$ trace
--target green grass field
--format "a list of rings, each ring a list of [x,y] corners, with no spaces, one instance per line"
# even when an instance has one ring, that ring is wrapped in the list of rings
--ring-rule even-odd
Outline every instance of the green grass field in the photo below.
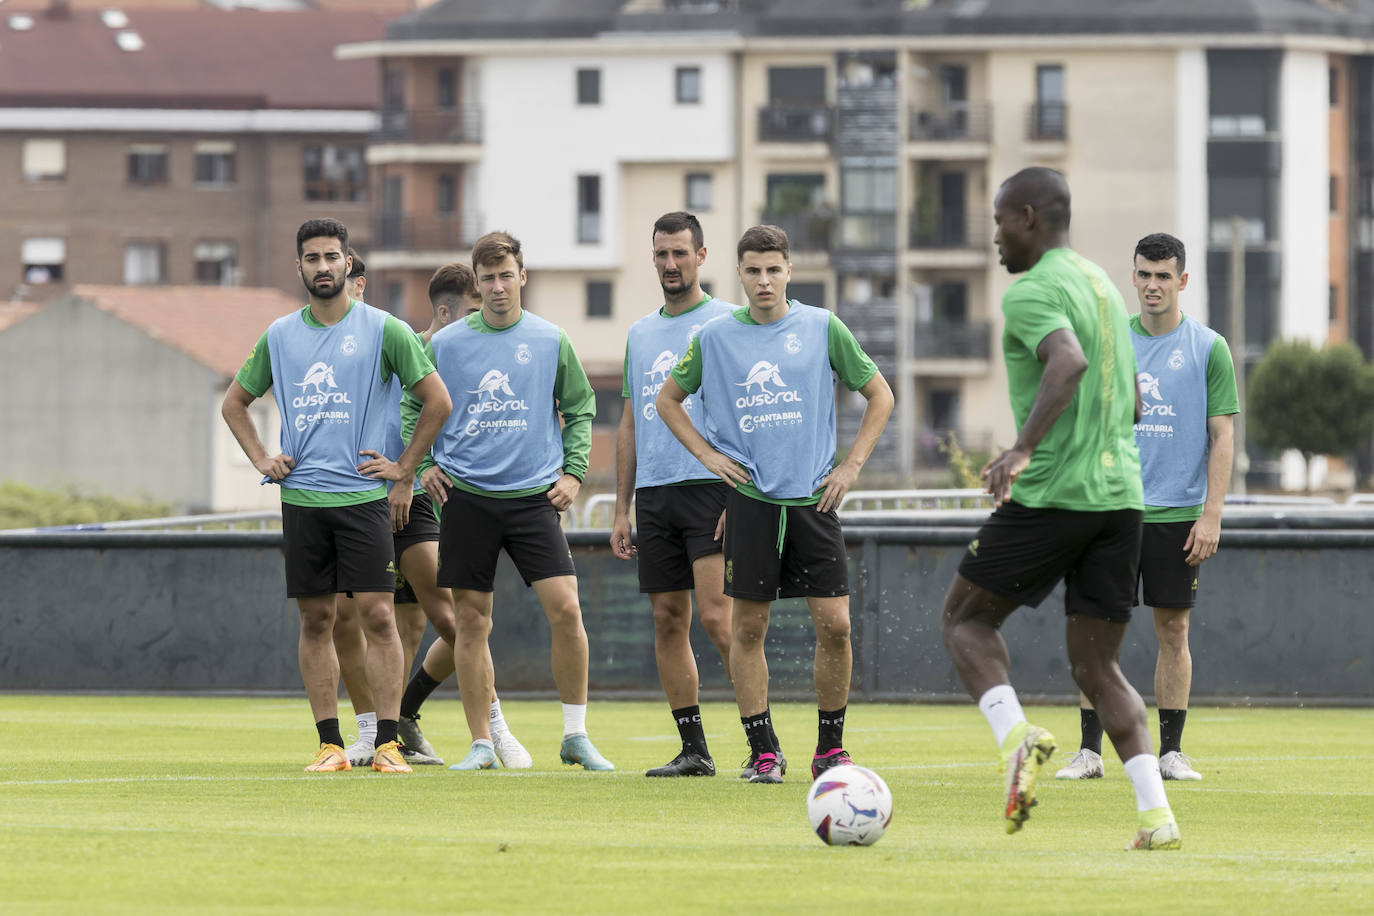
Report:
[[[668,761],[677,748],[663,703],[592,702],[588,726],[599,748],[620,767],[614,774],[587,774],[556,762],[561,725],[557,702],[507,702],[506,718],[535,757],[534,771],[459,773],[427,767],[406,778],[363,771],[309,776],[300,771],[313,752],[314,734],[304,699],[0,695],[0,725],[7,737],[0,782],[0,911],[34,913],[165,912],[701,913],[1374,912],[1374,717],[1369,710],[1197,708],[1189,716],[1185,745],[1206,780],[1167,786],[1185,838],[1180,853],[1124,853],[1134,827],[1134,796],[1118,762],[1110,759],[1106,779],[1082,783],[1057,783],[1051,775],[1077,746],[1077,710],[1064,706],[1028,710],[1061,739],[1032,818],[1022,833],[1007,836],[1000,817],[1001,780],[989,731],[974,706],[852,705],[845,742],[857,760],[881,772],[893,790],[896,815],[886,835],[871,848],[828,848],[809,832],[804,806],[816,711],[800,703],[774,707],[777,730],[793,762],[784,786],[751,785],[734,778],[746,750],[733,707],[716,702],[702,710],[721,775],[712,779],[647,780],[642,769]],[[455,762],[466,749],[459,703],[447,698],[429,703],[423,723],[436,748]]]

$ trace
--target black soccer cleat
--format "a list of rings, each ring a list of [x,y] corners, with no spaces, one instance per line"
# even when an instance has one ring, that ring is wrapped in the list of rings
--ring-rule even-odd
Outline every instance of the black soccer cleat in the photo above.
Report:
[[[708,755],[703,755],[685,747],[672,761],[665,765],[646,771],[645,776],[650,777],[715,776],[716,770],[712,758]]]

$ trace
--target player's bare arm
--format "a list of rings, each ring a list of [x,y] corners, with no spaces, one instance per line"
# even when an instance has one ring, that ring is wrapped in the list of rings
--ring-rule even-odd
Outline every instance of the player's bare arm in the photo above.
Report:
[[[895,400],[889,385],[879,371],[858,391],[867,401],[860,427],[853,444],[843,461],[832,470],[822,481],[824,491],[817,506],[818,511],[826,512],[838,508],[872,452],[891,414]]]
[[[370,456],[369,460],[358,465],[358,471],[367,477],[392,481],[413,480],[420,461],[429,452],[434,440],[452,409],[450,397],[437,372],[431,372],[410,388],[410,392],[423,404],[408,446],[395,462],[372,450],[363,450],[360,454]]]
[[[614,555],[623,560],[632,559],[638,551],[632,544],[632,529],[629,518],[629,511],[633,500],[636,469],[635,427],[633,403],[632,399],[626,397],[618,429],[616,451],[616,494],[615,515],[610,542]]]
[[[688,451],[712,473],[734,488],[750,479],[746,472],[727,456],[713,448],[695,427],[683,404],[689,395],[674,378],[670,375],[657,396],[655,406],[660,417]]]
[[[294,465],[294,458],[285,454],[269,456],[261,441],[248,409],[256,398],[235,379],[231,383],[222,403],[221,415],[241,448],[257,470],[270,479],[280,481],[287,476]]]
[[[1045,366],[1035,400],[1015,444],[992,460],[982,469],[981,476],[985,483],[985,491],[992,494],[995,506],[999,506],[1008,499],[1012,484],[1029,463],[1030,457],[1058,418],[1069,405],[1088,366],[1088,361],[1077,338],[1070,330],[1061,328],[1048,334],[1037,347],[1037,357]]]
[[[1219,545],[1222,510],[1226,493],[1229,488],[1234,446],[1234,415],[1208,417],[1207,424],[1209,447],[1207,462],[1208,493],[1202,514],[1190,531],[1184,547],[1188,553],[1186,561],[1190,566],[1197,566],[1214,556]]]

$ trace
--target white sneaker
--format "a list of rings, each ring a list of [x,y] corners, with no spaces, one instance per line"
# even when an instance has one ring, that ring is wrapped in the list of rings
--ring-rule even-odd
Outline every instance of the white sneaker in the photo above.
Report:
[[[1057,772],[1055,778],[1061,780],[1102,778],[1104,774],[1104,767],[1101,755],[1089,749],[1080,749],[1071,759],[1068,764]]]
[[[492,740],[495,751],[503,767],[510,769],[524,769],[531,768],[533,763],[531,755],[514,736],[510,731],[504,731],[499,734],[492,734]]]
[[[1164,780],[1188,780],[1199,781],[1203,779],[1202,775],[1191,767],[1192,760],[1178,751],[1170,751],[1159,758],[1160,773]]]
[[[355,767],[366,767],[372,764],[374,756],[374,741],[364,738],[359,738],[346,749],[346,754],[351,765]]]

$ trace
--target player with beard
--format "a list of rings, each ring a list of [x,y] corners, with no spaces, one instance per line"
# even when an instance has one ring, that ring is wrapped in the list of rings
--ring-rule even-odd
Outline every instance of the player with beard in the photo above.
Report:
[[[668,764],[646,771],[649,777],[710,776],[716,774],[699,711],[699,675],[690,641],[693,589],[703,629],[719,652],[728,675],[731,632],[731,601],[723,592],[724,563],[717,526],[725,508],[726,486],[688,452],[659,418],[653,401],[687,344],[703,324],[737,307],[703,293],[697,275],[707,253],[699,219],[687,212],[671,212],[657,219],[652,230],[652,258],[664,296],[663,305],[631,326],[626,345],[622,391],[625,400],[618,431],[616,510],[610,542],[615,556],[628,560],[637,556],[640,591],[648,594],[653,615],[655,656],[660,677],[681,741],[681,752]],[[700,430],[703,417],[696,398],[683,403]],[[632,503],[637,503],[638,542],[635,546],[629,514]]]
[[[338,661],[332,638],[338,593],[352,591],[367,635],[366,668],[379,715],[373,770],[391,773],[411,773],[396,740],[404,659],[393,615],[394,551],[390,535],[408,522],[411,488],[416,468],[451,410],[451,399],[408,325],[351,297],[346,294],[348,232],[338,220],[320,219],[305,222],[297,232],[297,268],[310,297],[307,307],[272,323],[232,382],[222,404],[222,416],[249,460],[270,481],[281,485],[287,594],[298,602],[300,614],[299,660],[321,746],[307,772],[350,770],[337,717]],[[422,405],[411,445],[393,462],[383,455],[393,374]],[[272,456],[262,444],[247,408],[271,388],[281,415],[281,452]],[[382,481],[398,484],[388,492]]]

